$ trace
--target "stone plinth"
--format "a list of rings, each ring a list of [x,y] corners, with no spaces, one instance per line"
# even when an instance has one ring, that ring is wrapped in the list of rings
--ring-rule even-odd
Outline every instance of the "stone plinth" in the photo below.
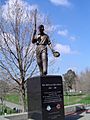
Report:
[[[60,76],[36,76],[38,77],[33,77],[29,79],[28,79],[27,83],[27,87],[28,103],[28,118],[30,118],[34,120],[64,120],[64,107],[63,96],[63,92],[62,77]]]

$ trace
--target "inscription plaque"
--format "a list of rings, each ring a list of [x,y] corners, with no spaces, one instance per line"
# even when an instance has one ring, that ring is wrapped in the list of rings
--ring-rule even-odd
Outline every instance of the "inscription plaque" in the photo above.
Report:
[[[64,120],[64,108],[63,97],[63,93],[62,80],[61,76],[59,77],[55,77],[57,76],[53,77],[52,78],[47,80],[48,79],[42,78],[41,87],[41,91],[42,107],[42,114],[43,120]]]

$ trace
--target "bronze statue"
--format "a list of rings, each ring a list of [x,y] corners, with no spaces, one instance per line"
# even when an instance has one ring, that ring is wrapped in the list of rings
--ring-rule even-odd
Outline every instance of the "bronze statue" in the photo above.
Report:
[[[32,37],[32,41],[33,45],[35,42],[37,46],[36,50],[36,54],[37,62],[39,67],[40,73],[40,75],[46,75],[47,73],[48,64],[48,60],[47,45],[48,45],[51,50],[52,51],[54,56],[57,57],[60,55],[59,53],[53,50],[50,40],[48,35],[44,33],[44,25],[41,25],[37,28],[39,29],[39,33],[40,34],[36,35],[36,30],[34,30],[33,39]]]
[[[34,33],[32,39],[32,43],[34,44],[35,42],[37,46],[36,51],[37,64],[38,64],[40,72],[40,75],[46,75],[47,73],[48,64],[48,60],[47,45],[48,45],[52,52],[54,56],[55,57],[59,57],[60,55],[60,53],[56,51],[53,50],[50,40],[48,35],[44,33],[44,25],[41,25],[37,28],[39,29],[39,33],[40,34],[36,35],[36,30],[37,32],[36,27],[36,21],[37,9],[35,9],[34,20],[35,26]]]

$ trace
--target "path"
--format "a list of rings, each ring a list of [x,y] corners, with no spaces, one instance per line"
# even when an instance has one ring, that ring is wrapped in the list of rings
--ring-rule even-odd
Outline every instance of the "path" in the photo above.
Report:
[[[8,107],[12,109],[15,108],[22,110],[24,108],[22,106],[17,104],[6,101],[4,101],[4,104]],[[1,104],[1,99],[0,102]]]

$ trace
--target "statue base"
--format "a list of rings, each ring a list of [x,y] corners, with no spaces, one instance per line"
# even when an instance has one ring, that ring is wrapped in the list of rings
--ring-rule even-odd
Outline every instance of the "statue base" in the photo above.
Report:
[[[64,120],[64,107],[63,94],[63,90],[62,77],[60,76],[36,76],[38,77],[33,77],[27,80],[27,88],[28,104],[28,118],[30,118],[34,120]]]

